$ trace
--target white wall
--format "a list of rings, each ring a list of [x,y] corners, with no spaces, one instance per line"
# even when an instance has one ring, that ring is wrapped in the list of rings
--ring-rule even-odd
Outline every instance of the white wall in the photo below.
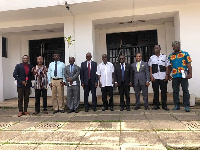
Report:
[[[13,72],[15,67],[17,63],[21,62],[21,36],[7,36],[8,42],[7,58],[4,58],[3,61],[3,73],[4,79],[3,84],[4,82],[4,99],[8,99],[10,98],[17,97],[17,89],[15,84],[14,83]]]
[[[193,74],[193,78],[189,80],[189,86],[190,94],[193,94],[199,97],[200,97],[199,87],[200,77],[199,79],[200,71],[199,66],[200,62],[199,55],[199,47],[200,23],[200,18],[199,20],[200,14],[200,4],[189,4],[191,5],[186,5],[180,9],[179,18],[180,16],[180,33],[181,49],[188,52],[191,56],[192,60]]]

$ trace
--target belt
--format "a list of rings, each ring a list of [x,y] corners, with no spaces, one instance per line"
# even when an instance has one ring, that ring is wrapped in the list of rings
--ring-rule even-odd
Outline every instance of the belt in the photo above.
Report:
[[[54,80],[60,80],[64,78],[62,78],[51,78]]]

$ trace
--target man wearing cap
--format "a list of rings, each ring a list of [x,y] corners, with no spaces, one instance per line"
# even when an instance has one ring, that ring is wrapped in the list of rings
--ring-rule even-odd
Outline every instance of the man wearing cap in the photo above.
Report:
[[[172,78],[173,97],[173,98],[175,106],[173,109],[174,110],[179,110],[180,108],[179,88],[181,83],[181,85],[183,93],[183,102],[185,107],[185,111],[188,112],[190,112],[189,106],[190,104],[189,99],[190,101],[190,96],[188,88],[188,79],[191,79],[192,77],[192,68],[191,63],[192,61],[188,52],[182,51],[180,48],[180,42],[178,41],[174,41],[172,44],[172,45],[174,52],[168,56],[171,63],[171,66],[169,70],[172,72],[172,77],[170,77],[170,79]]]

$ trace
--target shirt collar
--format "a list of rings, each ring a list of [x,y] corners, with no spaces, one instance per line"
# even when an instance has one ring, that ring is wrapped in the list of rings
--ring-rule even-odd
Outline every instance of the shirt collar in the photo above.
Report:
[[[27,64],[23,63],[24,66],[29,66],[28,62]]]
[[[105,64],[104,63],[104,62],[101,63],[104,65],[106,65],[108,64],[108,62]]]
[[[175,53],[175,51],[171,54],[175,55],[174,54],[182,53],[182,50],[181,50],[177,53]]]

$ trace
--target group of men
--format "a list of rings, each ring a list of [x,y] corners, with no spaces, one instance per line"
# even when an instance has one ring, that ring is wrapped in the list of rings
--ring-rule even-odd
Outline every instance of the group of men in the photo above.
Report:
[[[29,59],[27,55],[22,56],[23,63],[17,64],[14,71],[13,76],[17,81],[18,102],[19,112],[18,117],[29,114],[27,110],[29,99],[30,89],[32,86],[31,81],[32,73],[35,78],[34,84],[35,94],[35,110],[34,115],[40,114],[40,97],[43,96],[43,112],[47,114],[47,92],[48,84],[52,91],[52,96],[53,114],[59,112],[64,113],[65,108],[64,101],[64,86],[67,85],[67,101],[68,113],[74,112],[79,113],[78,109],[80,101],[80,84],[84,91],[84,102],[85,112],[89,112],[90,106],[88,99],[89,93],[92,92],[92,110],[96,111],[97,104],[96,89],[98,85],[101,89],[103,106],[101,111],[106,111],[109,107],[111,111],[114,111],[113,93],[113,86],[118,87],[120,98],[120,111],[123,111],[125,107],[127,111],[130,111],[130,87],[133,87],[135,92],[136,104],[134,110],[140,109],[140,92],[142,91],[145,109],[149,111],[148,100],[148,87],[152,81],[152,87],[154,92],[153,107],[154,110],[160,109],[159,94],[159,86],[161,90],[161,97],[162,109],[169,110],[167,107],[167,85],[168,81],[172,80],[173,98],[175,106],[172,110],[179,110],[180,108],[179,88],[181,83],[183,94],[183,101],[186,113],[190,111],[189,106],[190,105],[189,101],[190,97],[188,89],[188,79],[192,78],[191,58],[187,52],[181,51],[180,46],[180,42],[174,41],[172,45],[174,52],[167,57],[166,55],[160,53],[161,49],[160,45],[155,45],[154,49],[155,55],[150,56],[149,63],[142,61],[142,53],[136,53],[136,62],[132,64],[125,63],[125,56],[120,54],[119,61],[115,66],[110,62],[107,61],[107,54],[102,54],[102,62],[97,67],[97,63],[91,60],[93,56],[88,52],[86,55],[86,61],[82,62],[80,67],[75,64],[75,57],[69,57],[69,65],[66,66],[62,61],[61,63],[59,54],[55,53],[54,56],[54,62],[49,63],[49,68],[43,65],[43,57],[41,56],[37,57],[37,65],[33,68],[28,62]],[[107,100],[107,95],[109,96],[109,100]],[[126,101],[123,99],[125,95]],[[80,74],[80,80],[78,79]],[[22,107],[24,102],[24,108]]]

